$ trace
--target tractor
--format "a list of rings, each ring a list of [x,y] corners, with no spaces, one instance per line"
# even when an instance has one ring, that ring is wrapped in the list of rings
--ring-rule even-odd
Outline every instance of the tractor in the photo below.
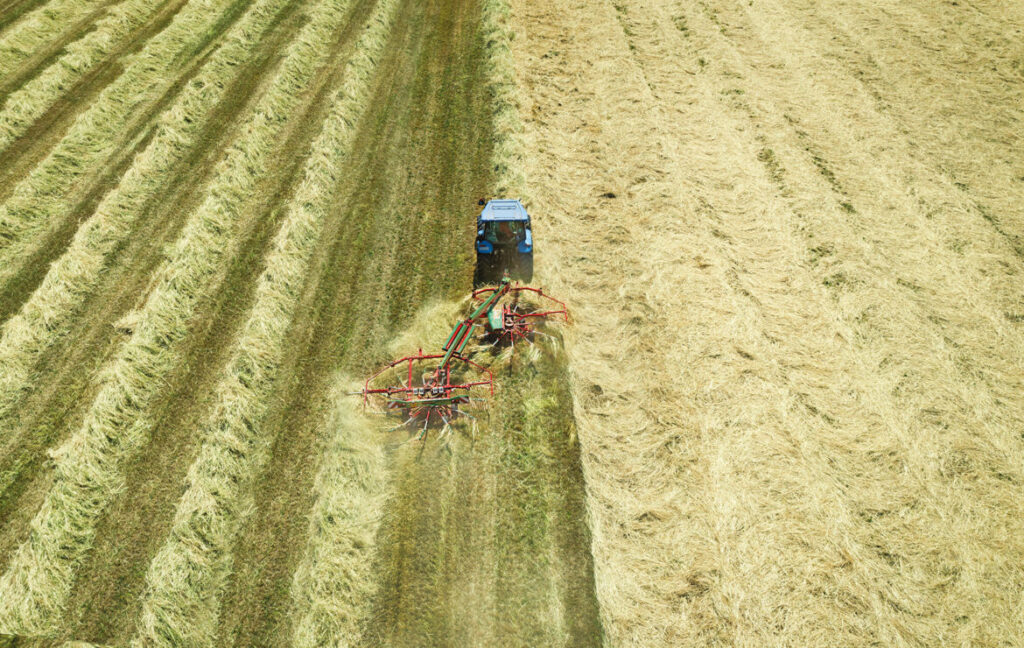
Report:
[[[438,353],[425,352],[421,349],[391,362],[369,377],[361,390],[351,392],[389,413],[398,415],[403,422],[399,425],[419,429],[418,439],[424,438],[431,426],[448,430],[452,422],[464,416],[474,418],[467,411],[474,403],[494,394],[494,379],[491,369],[477,362],[483,355],[470,343],[476,341],[481,348],[515,348],[517,343],[533,344],[535,336],[544,334],[537,329],[547,321],[571,321],[566,303],[553,297],[540,288],[520,284],[511,277],[528,281],[532,276],[532,235],[529,216],[520,200],[490,200],[478,216],[476,289],[471,292],[469,313],[454,327]]]
[[[532,281],[533,269],[533,239],[530,218],[522,203],[514,198],[478,202],[484,207],[477,219],[477,231],[476,244],[477,260],[474,284],[477,286],[495,284],[507,273],[511,278],[527,282]]]

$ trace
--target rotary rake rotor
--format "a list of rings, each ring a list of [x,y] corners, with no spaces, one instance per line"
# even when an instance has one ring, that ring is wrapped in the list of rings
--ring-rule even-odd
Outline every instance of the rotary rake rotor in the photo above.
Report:
[[[425,354],[421,349],[415,354],[394,360],[367,379],[362,392],[364,403],[382,408],[388,413],[397,415],[404,421],[398,425],[420,429],[419,438],[424,437],[428,429],[436,427],[446,428],[461,416],[470,416],[465,409],[486,395],[493,395],[493,375],[490,370],[458,354]]]
[[[498,294],[499,300],[492,309],[488,311],[484,324],[483,340],[494,346],[515,346],[516,342],[523,341],[532,343],[534,336],[541,332],[537,330],[539,324],[545,321],[558,320],[569,324],[570,319],[568,309],[565,303],[545,293],[542,288],[504,284],[500,286],[477,289],[472,295],[474,302],[481,303]]]

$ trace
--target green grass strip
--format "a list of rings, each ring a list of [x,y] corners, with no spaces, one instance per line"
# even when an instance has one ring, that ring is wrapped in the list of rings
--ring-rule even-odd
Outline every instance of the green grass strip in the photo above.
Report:
[[[253,509],[251,485],[266,463],[272,441],[261,426],[288,343],[287,334],[301,296],[313,254],[335,200],[335,193],[344,160],[351,148],[356,122],[368,103],[370,81],[388,37],[397,0],[382,0],[362,33],[346,69],[344,85],[333,98],[333,108],[315,142],[300,185],[266,259],[266,269],[258,281],[255,302],[232,352],[232,357],[217,388],[217,401],[211,418],[202,428],[203,445],[189,472],[187,489],[180,501],[169,537],[149,567],[139,635],[133,646],[213,646],[218,626],[219,594],[230,572],[231,550],[240,529]],[[332,0],[310,26],[305,37],[310,43],[328,40],[346,0]]]
[[[76,309],[95,288],[111,253],[130,235],[147,202],[168,182],[178,163],[195,147],[214,108],[224,98],[230,83],[249,60],[258,53],[258,44],[279,13],[292,0],[261,0],[252,7],[225,37],[224,41],[192,81],[185,85],[172,106],[161,115],[153,138],[144,151],[136,157],[116,188],[106,195],[93,215],[78,230],[68,249],[49,269],[44,280],[19,311],[0,328],[0,395],[0,438],[13,439],[12,420],[15,409],[31,385],[32,369],[40,356],[67,331],[67,325]],[[4,492],[18,472],[18,466],[12,466],[0,475],[0,493]]]
[[[103,0],[52,0],[22,18],[8,28],[0,40],[0,78],[6,77],[16,70],[18,66],[33,55],[40,48],[60,35],[61,31],[102,4]]]
[[[492,94],[493,122],[495,138],[492,156],[494,196],[519,197],[526,201],[526,179],[524,169],[525,147],[523,141],[524,126],[519,114],[518,90],[511,47],[515,35],[509,23],[511,10],[508,0],[483,0],[482,17],[487,56],[488,83]]]
[[[59,99],[76,82],[102,61],[112,48],[143,24],[162,6],[164,0],[128,0],[115,8],[82,38],[67,46],[63,55],[55,62],[21,88],[7,97],[0,112],[0,152],[4,151]]]
[[[130,118],[140,106],[157,98],[173,79],[175,70],[181,67],[180,57],[199,47],[210,30],[215,29],[219,19],[237,0],[194,0],[184,6],[167,27],[147,43],[144,49],[129,58],[125,71],[99,95],[87,111],[80,115],[54,150],[17,185],[5,204],[0,207],[0,286],[16,268],[14,260],[32,250],[39,235],[69,216],[74,201],[68,195],[86,174],[93,170],[123,145],[120,136]]]
[[[291,45],[266,94],[261,99],[252,118],[220,163],[205,201],[189,219],[167,262],[158,272],[154,288],[140,312],[135,332],[103,370],[100,389],[82,424],[59,449],[51,452],[55,462],[52,486],[31,525],[28,539],[18,548],[0,582],[0,633],[45,635],[58,627],[76,572],[92,544],[97,521],[118,492],[124,488],[123,464],[149,442],[151,427],[146,410],[180,360],[179,343],[187,335],[200,300],[212,290],[219,270],[237,252],[240,218],[261,180],[273,169],[275,150],[285,126],[294,118],[303,93],[329,55],[332,31],[345,18],[341,9],[349,0],[327,1],[328,13],[311,22]]]

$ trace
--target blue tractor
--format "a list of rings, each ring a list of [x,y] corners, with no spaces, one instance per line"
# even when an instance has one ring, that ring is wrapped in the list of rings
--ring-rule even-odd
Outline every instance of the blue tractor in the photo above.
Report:
[[[497,199],[478,203],[485,206],[478,217],[476,243],[477,261],[475,281],[476,285],[497,283],[507,271],[510,277],[526,282],[531,281],[533,272],[533,241],[530,218],[522,203],[515,199]]]

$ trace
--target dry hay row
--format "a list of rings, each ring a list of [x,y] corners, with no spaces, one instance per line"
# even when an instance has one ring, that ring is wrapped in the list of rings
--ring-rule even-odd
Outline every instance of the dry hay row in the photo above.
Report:
[[[1015,218],[1006,219],[1007,233],[998,226],[1002,209],[993,215],[974,199],[980,194],[989,207],[993,204],[985,192],[956,185],[942,159],[945,147],[922,146],[921,127],[907,128],[908,118],[894,100],[895,86],[869,80],[859,61],[838,59],[821,42],[833,42],[832,32],[805,26],[808,17],[768,3],[754,7],[743,7],[739,17],[722,10],[719,20],[728,20],[722,64],[745,78],[749,98],[735,97],[733,103],[765,126],[765,141],[775,157],[789,154],[815,163],[825,180],[845,210],[857,209],[838,224],[870,223],[876,239],[864,244],[885,251],[885,265],[898,266],[907,296],[936,311],[938,317],[961,324],[974,317],[971,327],[981,327],[1000,335],[999,348],[1011,346],[1015,335],[1011,322],[1024,305],[1016,288],[1023,266],[1013,258]],[[1009,134],[993,126],[986,129],[1000,152],[1016,148]],[[992,95],[993,112],[1018,103],[1015,95]],[[983,276],[990,289],[963,295],[964,280],[974,281]],[[918,226],[909,232],[887,225],[895,215]],[[977,145],[975,165],[999,162]],[[806,212],[814,216],[816,196],[805,200]],[[847,94],[842,101],[827,101],[821,96]],[[948,267],[954,271],[935,272],[936,267]],[[1011,189],[1013,183],[1003,183],[1000,190]],[[773,86],[783,86],[786,92],[775,92]],[[906,63],[917,71],[921,63]],[[907,245],[909,235],[919,244]],[[833,113],[843,113],[843,119],[834,119]],[[929,129],[940,125],[930,119]],[[998,121],[1010,124],[1009,116]]]
[[[1024,181],[1024,158],[1013,154],[1024,145],[1024,63],[1020,44],[1024,39],[1018,3],[997,3],[996,18],[984,16],[976,7],[964,7],[968,3],[885,2],[868,11],[856,3],[839,2],[819,3],[777,3],[778,8],[808,25],[813,37],[835,44],[823,51],[845,67],[858,66],[861,78],[881,99],[882,108],[897,117],[906,132],[914,133],[915,152],[933,158],[938,169],[965,192],[978,198],[993,219],[1015,235],[1019,251],[1024,243]]]
[[[109,0],[51,0],[8,28],[0,38],[0,79],[11,74],[38,49],[51,41],[67,27],[83,16]]]
[[[353,141],[354,125],[367,105],[370,82],[390,31],[397,0],[385,0],[376,7],[345,70],[343,87],[332,98],[333,106],[306,166],[303,180],[266,259],[266,269],[258,281],[255,302],[237,341],[226,371],[219,383],[213,414],[200,431],[204,442],[187,476],[188,487],[179,502],[170,536],[149,566],[139,634],[132,644],[136,646],[212,646],[218,629],[220,593],[231,570],[232,548],[238,533],[253,510],[251,487],[266,463],[272,441],[261,424],[287,347],[287,335],[309,268],[309,263],[333,204],[341,168]],[[333,0],[319,12],[300,38],[313,42],[327,42],[349,0]],[[307,53],[296,49],[297,57]]]
[[[163,4],[162,0],[127,0],[116,7],[82,38],[67,46],[63,55],[40,74],[7,97],[0,111],[0,153],[27,131],[33,122],[37,119],[75,83],[101,62],[114,47],[158,11]]]
[[[345,646],[357,644],[374,595],[373,557],[386,489],[386,462],[381,444],[366,432],[374,427],[358,410],[354,400],[346,392],[351,390],[342,379],[331,398],[337,405],[325,427],[326,439],[321,466],[315,479],[314,490],[317,496],[311,512],[308,537],[302,561],[296,570],[291,588],[294,625],[292,640],[295,648],[310,648],[329,645]]]
[[[99,391],[82,424],[61,447],[51,453],[55,462],[53,484],[31,525],[28,539],[18,548],[0,582],[0,630],[22,634],[44,634],[56,629],[77,569],[90,549],[99,517],[124,485],[123,464],[148,443],[151,426],[145,411],[180,358],[178,344],[189,332],[191,319],[222,265],[236,253],[239,218],[252,193],[274,164],[272,154],[280,133],[293,118],[303,91],[329,55],[330,42],[326,37],[345,17],[334,3],[318,6],[317,16],[289,47],[284,60],[251,119],[219,165],[204,202],[190,218],[156,278],[154,288],[139,313],[135,332],[103,370]]]
[[[949,386],[941,412],[962,409],[955,417],[970,426],[1001,423],[987,439],[1006,446],[1008,457],[1016,441],[1012,433],[1024,416],[1017,394],[1024,371],[1019,354],[1005,351],[1024,347],[1024,333],[1007,319],[1020,302],[1018,277],[1024,269],[1008,242],[995,233],[930,159],[915,152],[907,134],[887,111],[874,112],[870,89],[848,94],[842,102],[820,100],[821,91],[834,95],[856,83],[843,67],[831,66],[818,53],[821,48],[796,46],[815,42],[811,34],[788,26],[789,18],[752,11],[748,27],[738,22],[729,23],[730,38],[713,51],[726,76],[751,80],[744,83],[747,99],[729,101],[741,117],[758,121],[775,165],[775,178],[803,221],[807,247],[820,250],[811,267],[838,300],[840,314],[875,353],[894,339],[903,339],[903,354],[890,351],[886,365],[907,372],[903,379],[927,376]],[[759,31],[762,44],[747,36],[735,38],[741,28]],[[831,203],[834,208],[823,213],[821,205]],[[922,352],[913,358],[910,343]],[[813,83],[808,82],[809,70],[816,70]],[[828,119],[838,112],[844,119]],[[764,86],[753,80],[768,79]]]
[[[516,35],[509,24],[511,9],[508,0],[485,0],[482,9],[483,32],[487,49],[487,67],[489,78],[489,89],[493,96],[493,128],[495,135],[494,148],[492,156],[493,196],[516,196],[528,203],[524,160],[523,125],[519,115],[519,102],[512,53],[512,43]]]
[[[100,280],[109,256],[131,232],[144,206],[163,186],[189,151],[202,143],[197,141],[215,107],[223,98],[229,84],[244,63],[257,53],[259,42],[289,0],[263,0],[251,8],[226,36],[224,42],[158,121],[155,134],[146,149],[137,156],[117,187],[105,196],[93,216],[80,227],[67,250],[49,269],[43,281],[17,314],[5,323],[0,331],[0,362],[6,369],[0,376],[0,434],[8,444],[15,433],[10,428],[14,409],[30,387],[32,369],[39,357],[67,332],[67,325],[77,308],[88,296]],[[0,494],[19,471],[16,465],[0,475]]]
[[[66,218],[74,202],[68,196],[80,179],[116,151],[124,126],[137,108],[153,98],[155,92],[171,83],[180,56],[193,51],[218,24],[219,19],[235,3],[231,0],[196,0],[187,4],[164,30],[147,43],[144,49],[132,57],[124,72],[100,94],[86,112],[79,116],[54,150],[16,186],[10,197],[0,208],[0,285],[16,270],[18,259],[31,251],[43,233]]]

